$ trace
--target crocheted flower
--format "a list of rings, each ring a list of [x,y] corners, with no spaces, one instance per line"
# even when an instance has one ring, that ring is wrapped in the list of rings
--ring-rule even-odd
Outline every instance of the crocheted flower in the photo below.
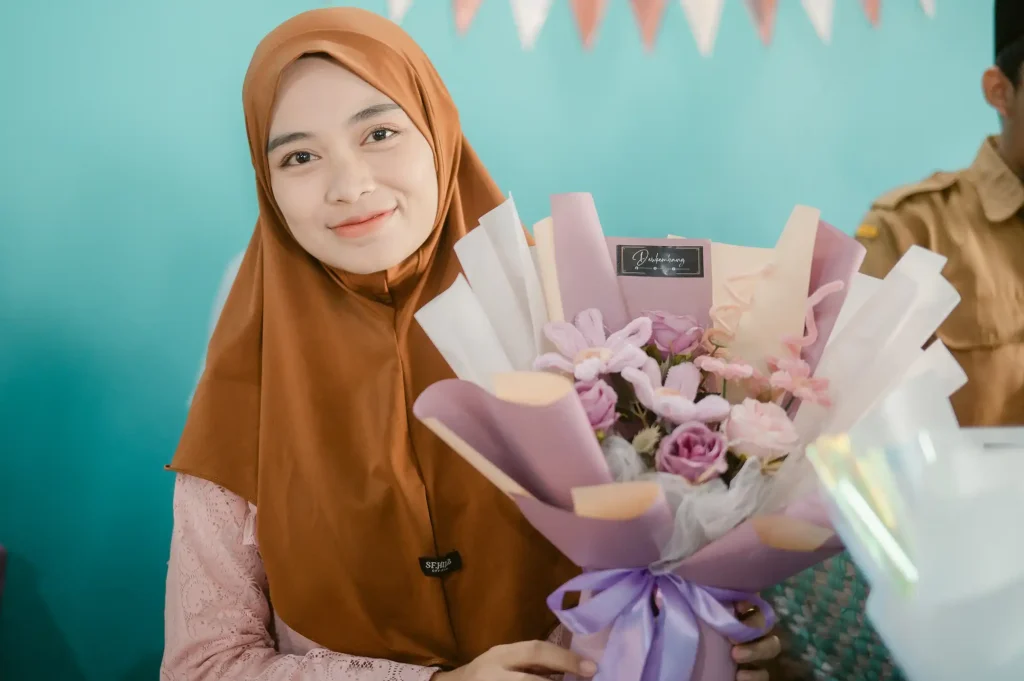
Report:
[[[641,347],[649,341],[652,331],[652,321],[644,316],[632,321],[623,329],[607,337],[601,312],[595,308],[580,312],[573,325],[567,322],[550,322],[544,326],[545,335],[556,346],[557,352],[543,354],[535,360],[535,368],[539,370],[553,369],[573,375],[578,381],[589,382],[603,375],[617,373],[628,367],[641,367],[648,357]]]
[[[755,372],[754,368],[749,364],[737,361],[733,362],[721,357],[703,356],[695,359],[694,362],[698,368],[704,371],[717,376],[724,380],[729,381],[745,379],[753,377]]]
[[[828,391],[829,383],[827,379],[815,378],[811,376],[811,369],[807,362],[798,358],[770,359],[769,366],[773,372],[769,378],[769,382],[772,388],[783,390],[801,400],[827,407],[831,406],[831,400]]]
[[[673,355],[685,355],[690,354],[699,348],[705,331],[692,316],[681,316],[660,312],[653,312],[646,315],[652,319],[652,340],[659,351]]]
[[[727,471],[728,465],[726,458],[727,448],[725,438],[702,423],[688,423],[679,426],[669,434],[663,438],[655,455],[655,464],[658,471],[678,475],[693,483],[701,483],[718,476]]]
[[[668,372],[663,385],[661,371],[657,362],[649,357],[641,369],[626,368],[620,373],[634,388],[637,398],[642,405],[664,419],[676,424],[693,421],[706,423],[722,421],[730,413],[730,404],[719,395],[708,395],[695,402],[701,379],[700,370],[692,363],[685,363],[672,367]]]
[[[782,407],[775,403],[758,401],[748,398],[741,403],[732,407],[729,417],[724,426],[724,431],[730,449],[737,453],[760,458],[766,462],[789,453],[798,445],[799,437],[795,427]]]
[[[602,431],[611,427],[618,418],[616,408],[618,397],[613,388],[605,381],[599,379],[588,383],[578,382],[575,387],[576,391],[585,410],[591,425],[595,431]]]

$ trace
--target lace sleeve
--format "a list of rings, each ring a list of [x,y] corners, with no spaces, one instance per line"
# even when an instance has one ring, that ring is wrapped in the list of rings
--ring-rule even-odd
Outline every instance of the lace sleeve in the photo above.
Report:
[[[166,587],[165,646],[160,679],[164,681],[428,681],[438,670],[384,660],[357,657],[317,648],[304,655],[278,654],[270,631],[272,614],[266,595],[268,585],[257,547],[242,542],[249,511],[246,501],[221,487],[202,479],[179,474],[176,479],[173,508],[174,522]]]

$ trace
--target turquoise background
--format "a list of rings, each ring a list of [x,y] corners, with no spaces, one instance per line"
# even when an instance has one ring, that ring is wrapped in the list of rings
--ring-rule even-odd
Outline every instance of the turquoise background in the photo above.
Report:
[[[291,15],[315,5],[297,0],[52,1],[34,3],[9,1],[0,10],[0,484],[0,540],[13,554],[0,623],[0,679],[120,681],[155,679],[162,648],[162,601],[170,522],[171,476],[161,470],[176,444],[206,338],[208,311],[225,264],[248,240],[255,217],[254,190],[240,103],[241,82],[252,50],[263,35]],[[875,194],[942,168],[965,166],[997,122],[980,97],[980,72],[990,61],[991,2],[941,1],[937,19],[927,20],[915,0],[887,0],[880,29],[872,30],[855,0],[839,0],[832,46],[822,45],[796,0],[782,0],[774,45],[763,48],[740,1],[728,0],[713,59],[699,58],[678,2],[670,2],[655,54],[644,53],[626,0],[613,0],[593,52],[582,51],[566,1],[558,0],[534,52],[521,52],[507,1],[486,0],[467,36],[455,37],[448,1],[417,0],[405,24],[431,55],[460,105],[468,136],[530,223],[544,216],[549,193],[577,190],[593,192],[608,233],[660,236],[672,232],[755,245],[771,244],[795,202],[817,205],[828,220],[851,231]],[[383,12],[384,0],[367,0],[360,5]]]

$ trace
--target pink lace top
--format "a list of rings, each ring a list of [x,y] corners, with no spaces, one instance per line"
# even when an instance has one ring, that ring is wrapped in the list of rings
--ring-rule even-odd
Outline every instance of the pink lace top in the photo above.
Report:
[[[165,646],[160,679],[167,681],[428,681],[438,669],[349,655],[324,649],[290,629],[273,613],[268,600],[268,585],[255,538],[256,508],[233,493],[206,480],[179,474],[176,479],[173,507],[174,522],[166,587]],[[548,640],[567,647],[569,635],[559,626]]]

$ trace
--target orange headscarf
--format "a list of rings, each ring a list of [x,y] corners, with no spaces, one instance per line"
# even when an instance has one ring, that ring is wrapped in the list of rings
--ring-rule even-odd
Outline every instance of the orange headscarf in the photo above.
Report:
[[[452,245],[503,199],[499,190],[463,136],[454,103],[426,55],[400,27],[374,14],[347,7],[303,13],[274,30],[257,48],[245,80],[243,98],[252,159],[258,182],[260,218],[209,346],[208,359],[171,469],[218,483],[259,506],[258,537],[275,610],[295,631],[335,651],[427,665],[458,666],[497,644],[547,637],[556,622],[545,606],[545,596],[577,570],[523,520],[511,502],[411,416],[411,404],[426,387],[452,373],[412,316],[416,310],[450,285],[460,269]],[[273,199],[265,147],[277,85],[284,68],[308,53],[328,55],[399,104],[432,145],[439,188],[439,211],[433,233],[419,251],[387,272],[361,276],[335,271],[314,260],[293,240]],[[424,575],[419,558],[459,552],[464,567],[442,578]]]

